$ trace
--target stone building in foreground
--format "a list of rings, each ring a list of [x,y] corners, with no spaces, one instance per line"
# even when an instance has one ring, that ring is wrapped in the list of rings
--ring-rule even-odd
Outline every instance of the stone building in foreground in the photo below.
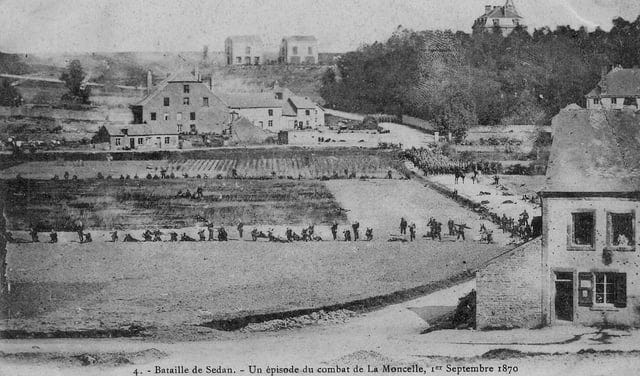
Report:
[[[610,111],[569,108],[561,111],[554,119],[555,131],[545,187],[541,192],[543,225],[540,249],[533,242],[515,250],[478,272],[477,283],[477,328],[498,327],[531,327],[541,325],[579,324],[586,325],[604,324],[640,327],[640,255],[638,230],[640,206],[640,114],[630,110],[614,110]]]

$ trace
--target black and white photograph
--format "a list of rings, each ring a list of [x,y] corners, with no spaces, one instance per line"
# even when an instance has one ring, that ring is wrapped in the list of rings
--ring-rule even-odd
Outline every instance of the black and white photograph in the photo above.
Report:
[[[238,376],[519,375],[637,375],[640,369],[640,143],[640,1],[625,0],[0,0],[0,376],[130,376],[234,374]]]

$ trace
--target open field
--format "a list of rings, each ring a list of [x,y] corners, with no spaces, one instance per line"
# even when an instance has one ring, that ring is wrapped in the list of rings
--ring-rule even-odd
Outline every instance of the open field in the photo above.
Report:
[[[54,228],[58,231],[73,230],[73,223],[80,217],[87,228],[94,230],[157,228],[180,228],[201,225],[205,219],[217,224],[232,226],[241,221],[249,225],[264,223],[293,225],[298,224],[343,222],[345,217],[332,195],[320,181],[260,180],[239,180],[189,179],[148,180],[99,180],[57,181],[27,180],[23,182],[12,180],[0,183],[0,187],[6,195],[6,214],[9,220],[9,228],[15,230],[27,230],[32,224],[44,232]],[[188,189],[194,194],[198,186],[202,188],[204,197],[200,199],[178,198],[175,194]]]
[[[65,172],[69,172],[70,176],[77,175],[80,179],[97,177],[97,173],[117,179],[121,175],[125,176],[145,178],[147,174],[159,175],[164,168],[169,176],[172,172],[177,178],[186,174],[191,177],[206,174],[210,179],[219,176],[230,177],[233,169],[236,169],[238,177],[260,177],[307,178],[337,177],[344,178],[348,174],[356,173],[357,178],[365,175],[369,177],[386,177],[389,170],[402,170],[404,165],[397,152],[393,150],[354,148],[341,148],[321,149],[272,147],[274,148],[225,148],[195,151],[168,151],[149,153],[133,153],[127,152],[74,154],[70,153],[25,155],[25,158],[32,158],[32,162],[26,162],[1,171],[0,178],[15,178],[19,173],[23,178],[38,179],[50,179],[55,175],[62,178]],[[394,178],[401,177],[399,173],[393,173]],[[107,161],[107,154],[114,160]]]
[[[459,243],[443,242],[388,243],[383,241],[349,243],[333,242],[280,244],[232,241],[225,243],[213,242],[179,243],[117,243],[95,242],[91,244],[30,244],[10,245],[7,262],[9,266],[8,278],[12,285],[8,304],[4,305],[3,316],[11,318],[1,323],[4,328],[28,328],[32,331],[57,329],[72,330],[117,328],[131,324],[161,327],[172,326],[172,330],[179,331],[179,326],[203,323],[213,319],[260,313],[325,306],[379,295],[447,279],[468,269],[472,270],[504,251],[496,246],[471,242]]]

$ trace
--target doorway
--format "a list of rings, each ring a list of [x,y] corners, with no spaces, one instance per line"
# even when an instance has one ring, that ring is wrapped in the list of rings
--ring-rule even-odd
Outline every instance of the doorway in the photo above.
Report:
[[[555,316],[556,320],[573,321],[573,272],[555,272],[555,298],[554,302],[555,308]]]
[[[131,149],[135,149],[135,138],[131,138],[129,139],[130,143],[130,147]]]

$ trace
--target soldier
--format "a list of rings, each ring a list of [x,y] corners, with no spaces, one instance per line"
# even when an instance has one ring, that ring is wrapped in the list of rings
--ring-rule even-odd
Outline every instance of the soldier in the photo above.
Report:
[[[152,234],[148,229],[144,231],[142,235],[145,242],[152,241]]]
[[[366,230],[365,234],[366,238],[367,241],[371,241],[373,238],[373,229],[369,227]]]
[[[173,242],[177,242],[178,240],[178,234],[175,232],[170,232],[170,241]]]
[[[200,241],[205,241],[206,239],[205,235],[205,231],[206,230],[202,229],[201,230],[197,232]]]
[[[388,170],[387,175],[387,179],[392,179],[392,170]]]
[[[75,221],[75,228],[77,232],[79,239],[80,243],[84,242],[83,241],[83,233],[84,227],[83,222],[79,219]]]
[[[181,236],[180,241],[195,241],[195,239],[189,236],[185,233],[183,231],[183,234]]]
[[[286,232],[286,237],[287,241],[291,242],[293,239],[293,232],[291,228],[287,227]]]
[[[505,213],[503,213],[503,215],[501,218],[500,222],[503,233],[506,233],[507,231],[508,223],[508,219]]]
[[[345,241],[351,241],[351,232],[349,230],[345,230],[344,232],[343,230],[344,240]]]
[[[228,236],[226,231],[224,227],[221,226],[218,230],[218,240],[221,241],[226,241],[228,240]]]
[[[118,233],[115,229],[110,233],[111,237],[111,241],[113,242],[116,242],[118,239]]]
[[[90,233],[85,233],[84,236],[84,242],[87,243],[92,242],[92,237]]]
[[[358,241],[359,237],[359,222],[357,221],[352,224],[353,233],[353,237],[354,241]]]
[[[436,236],[438,237],[439,241],[442,241],[441,233],[442,231],[442,223],[440,222],[436,222],[435,225],[435,236]],[[434,236],[434,241],[435,239],[435,237]]]
[[[50,243],[57,243],[58,241],[58,236],[56,232],[52,229],[51,228],[50,237]]]
[[[123,241],[126,242],[138,242],[138,240],[134,238],[128,233],[126,233],[124,238]]]
[[[494,185],[498,186],[499,184],[499,177],[496,173],[496,176],[495,174],[493,178],[494,182]]]
[[[338,223],[335,220],[331,226],[331,230],[332,236],[334,241],[337,240]]]
[[[404,217],[402,217],[400,223],[400,234],[402,235],[406,235],[407,222]]]
[[[447,223],[448,225],[448,231],[449,229],[448,235],[453,236],[456,234],[455,231],[455,224],[453,220],[451,219],[449,219]]]
[[[39,242],[38,235],[38,233],[34,226],[32,225],[30,230],[30,234],[32,239],[32,242]]]
[[[244,225],[242,221],[240,221],[237,226],[237,230],[239,235],[239,238],[242,239],[243,237],[243,229]]]
[[[465,233],[464,231],[467,226],[465,225],[467,224],[462,224],[460,225],[456,225],[457,229],[457,234],[456,241],[462,238],[463,241],[465,241]]]
[[[213,241],[215,240],[214,233],[214,229],[213,224],[209,223],[207,226],[208,236],[208,241]]]
[[[154,242],[159,241],[161,242],[162,240],[160,235],[162,234],[160,230],[156,229],[153,233],[154,237],[153,240]]]
[[[411,241],[415,240],[416,234],[416,227],[415,223],[412,222],[410,226],[409,225],[410,237],[410,241]]]

